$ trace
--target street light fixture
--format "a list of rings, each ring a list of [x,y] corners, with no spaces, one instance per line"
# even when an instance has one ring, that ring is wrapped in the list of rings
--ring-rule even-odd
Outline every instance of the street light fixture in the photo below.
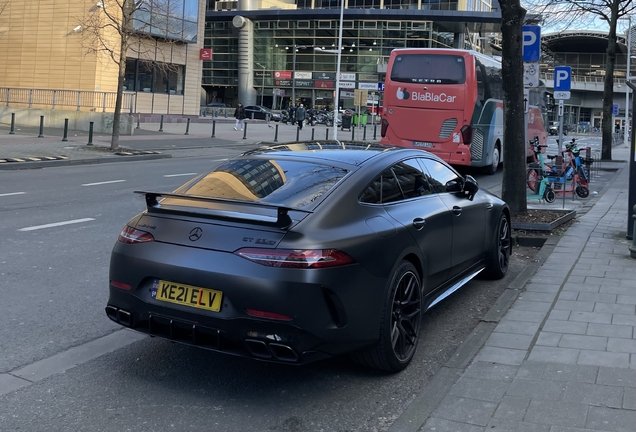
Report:
[[[261,106],[264,106],[264,89],[265,71],[265,66],[257,62],[255,64],[263,69],[262,74],[262,79],[261,98]]]
[[[294,105],[296,104],[295,91],[295,82],[296,60],[296,55],[297,49],[306,49],[307,47],[303,45],[294,45],[293,48],[293,63],[292,84],[292,102],[290,102]]]

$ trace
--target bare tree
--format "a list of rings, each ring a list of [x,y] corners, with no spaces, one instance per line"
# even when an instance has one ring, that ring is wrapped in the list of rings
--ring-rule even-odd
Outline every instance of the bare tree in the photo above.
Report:
[[[506,145],[506,161],[503,167],[502,197],[509,205],[512,213],[516,214],[527,212],[525,173],[526,150],[525,135],[523,89],[522,28],[526,11],[521,5],[519,0],[499,0],[502,18],[502,70],[504,101],[504,141]]]
[[[9,4],[9,0],[0,0],[0,17],[2,16],[3,12],[7,9]],[[0,35],[1,35],[7,31],[8,31],[8,28],[3,25],[3,21],[1,17],[0,19]]]
[[[155,69],[163,67],[164,73],[173,66],[165,60],[175,42],[169,35],[177,34],[176,29],[172,32],[169,27],[173,21],[171,18],[180,15],[176,11],[170,10],[168,0],[104,0],[95,2],[78,21],[77,31],[81,33],[83,47],[87,53],[96,55],[98,59],[114,63],[118,71],[116,98],[113,120],[113,130],[111,140],[111,149],[115,151],[119,146],[121,115],[127,56],[132,53],[150,63]],[[161,40],[162,48],[157,50],[157,40]],[[154,29],[163,29],[158,34]],[[160,60],[157,56],[163,56]],[[153,21],[151,26],[151,16]]]
[[[612,136],[613,132],[612,115],[614,73],[616,60],[618,19],[633,13],[636,8],[635,0],[530,0],[529,2],[535,10],[542,13],[547,28],[556,24],[566,29],[575,24],[579,28],[583,25],[590,25],[595,19],[599,19],[607,24],[609,28],[608,43],[606,52],[607,58],[605,69],[603,99],[602,142],[602,160],[612,160]]]

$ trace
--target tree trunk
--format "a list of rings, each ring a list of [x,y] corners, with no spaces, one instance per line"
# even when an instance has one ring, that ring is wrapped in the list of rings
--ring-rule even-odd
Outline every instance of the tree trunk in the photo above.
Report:
[[[125,77],[126,57],[128,46],[126,34],[121,34],[120,53],[119,53],[117,89],[115,106],[113,118],[113,129],[111,139],[111,150],[117,150],[119,147],[120,127],[121,117],[121,111],[123,103],[123,88]]]
[[[608,45],[606,53],[607,57],[607,61],[605,65],[605,73],[603,97],[602,139],[602,145],[601,160],[612,160],[612,148],[614,128],[614,124],[612,112],[613,98],[614,71],[616,59],[616,30],[618,18],[618,8],[621,0],[613,0],[612,5],[611,18],[608,39]]]
[[[505,158],[503,170],[502,199],[507,202],[512,213],[523,213],[527,211],[526,187],[526,152],[523,91],[522,27],[526,11],[520,4],[520,0],[500,0],[502,19],[502,69],[504,100],[504,152]]]

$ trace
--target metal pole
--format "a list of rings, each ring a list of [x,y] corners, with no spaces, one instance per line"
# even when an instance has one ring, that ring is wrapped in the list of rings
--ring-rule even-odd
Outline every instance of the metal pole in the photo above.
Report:
[[[625,147],[628,147],[629,135],[629,98],[630,88],[626,84],[625,89],[626,96],[625,111],[625,115],[624,138],[624,143]],[[631,32],[632,34],[631,25],[631,16],[629,16],[628,34],[627,55],[626,78],[626,82],[628,82],[630,78],[630,70],[631,48]]]
[[[275,133],[274,142],[278,142],[278,130],[279,126],[277,123],[275,126]]]
[[[160,125],[159,132],[163,132],[163,125],[164,117],[165,116],[161,115],[160,120]]]
[[[373,140],[376,140],[377,138],[377,123],[374,122],[373,135]]]
[[[247,128],[248,124],[249,123],[245,122],[244,127],[244,132],[243,139],[246,139],[247,132]]]
[[[9,134],[15,134],[15,113],[11,113],[11,125]]]
[[[366,141],[366,133],[367,127],[366,129],[366,125],[367,124],[363,125],[363,140]]]
[[[215,130],[216,122],[217,121],[213,120],[212,125],[212,133],[211,138],[215,138]]]
[[[140,113],[138,113],[137,118],[137,124],[136,129],[140,129]]]
[[[312,142],[315,138],[314,139],[315,128],[312,128],[311,138]]]
[[[339,109],[339,90],[340,82],[341,60],[343,29],[344,1],[345,0],[340,0],[341,6],[340,10],[339,27],[338,46],[337,61],[336,78],[336,82],[334,94],[335,99],[334,102],[334,117],[333,121],[334,135],[333,133],[334,140],[337,140],[338,125],[337,124]]]
[[[299,141],[299,133],[300,129],[297,125],[296,141]]]
[[[353,141],[355,141],[355,135],[356,127],[354,126],[352,126],[351,129],[352,134],[351,139]]]
[[[293,62],[292,83],[292,99],[291,104],[295,106],[295,80],[296,60],[296,46],[294,43],[293,48]]]
[[[325,140],[329,140],[329,128],[326,128],[326,133]]]
[[[189,135],[190,121],[191,120],[188,116],[187,121],[186,129],[185,134],[185,135]]]
[[[89,130],[88,141],[87,145],[92,147],[93,143],[93,132],[94,122],[89,122]]]
[[[44,137],[43,133],[44,121],[44,116],[40,116],[40,120],[39,133],[38,138],[42,138]]]
[[[63,142],[68,141],[68,137],[67,139],[68,133],[68,127],[69,119],[67,118],[65,118],[64,123],[64,127],[63,138],[62,140]]]

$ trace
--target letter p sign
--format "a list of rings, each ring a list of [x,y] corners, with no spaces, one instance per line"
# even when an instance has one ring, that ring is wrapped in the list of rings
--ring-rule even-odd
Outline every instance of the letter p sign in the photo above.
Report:
[[[571,66],[559,66],[554,68],[554,91],[571,91]]]
[[[522,26],[523,40],[523,62],[538,62],[540,58],[541,43],[540,34],[540,26]]]

